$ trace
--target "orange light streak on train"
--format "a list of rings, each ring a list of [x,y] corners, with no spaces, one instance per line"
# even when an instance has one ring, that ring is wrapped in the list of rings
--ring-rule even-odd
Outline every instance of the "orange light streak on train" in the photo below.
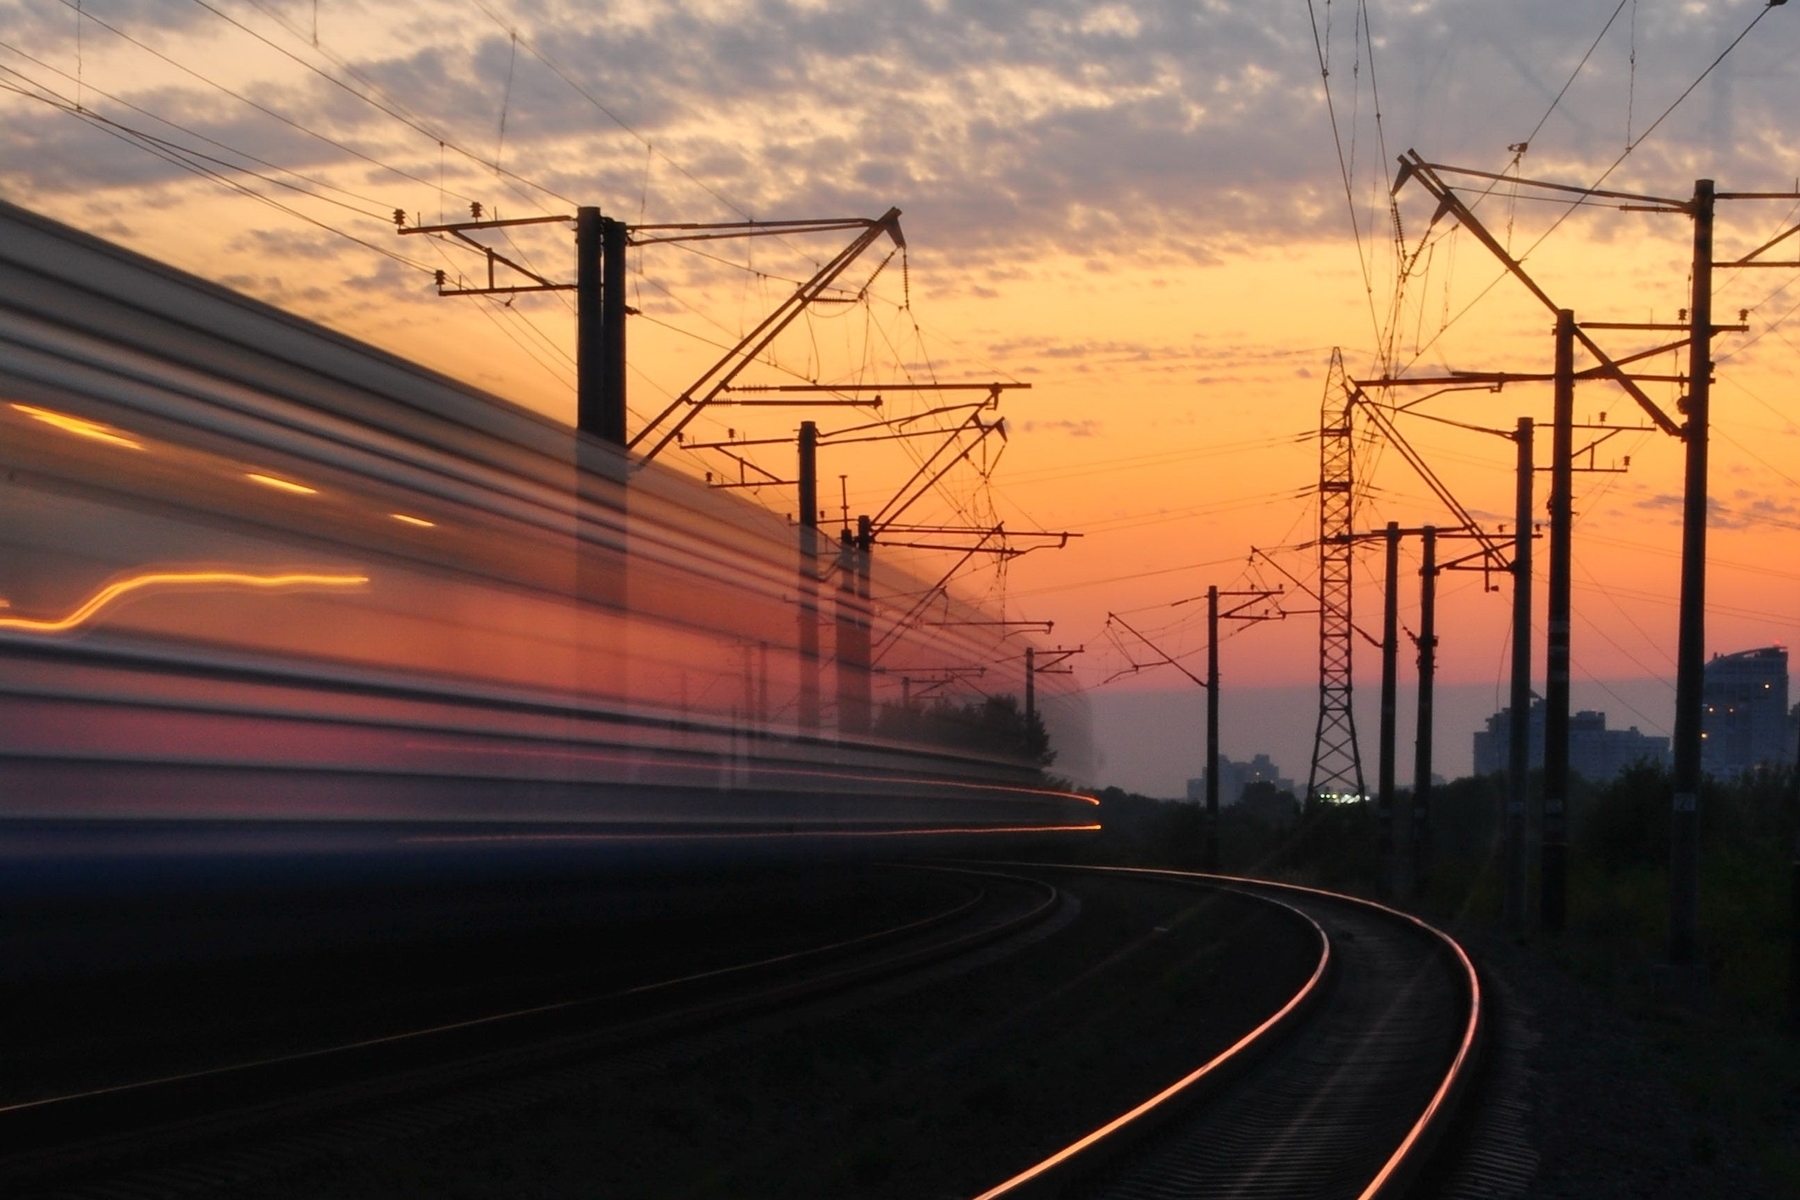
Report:
[[[142,444],[99,423],[52,410],[15,402],[10,405],[14,410],[52,427],[89,439],[136,450],[144,449]]]
[[[266,589],[299,587],[348,588],[369,583],[368,576],[295,573],[268,575],[214,571],[176,572],[156,571],[110,582],[64,617],[45,619],[0,615],[0,629],[17,629],[32,633],[53,634],[72,631],[89,622],[104,608],[127,594],[153,588],[220,586]]]

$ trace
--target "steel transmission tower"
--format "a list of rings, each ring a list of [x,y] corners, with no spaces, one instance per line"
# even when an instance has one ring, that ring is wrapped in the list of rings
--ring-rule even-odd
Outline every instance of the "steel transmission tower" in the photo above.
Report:
[[[1334,348],[1322,403],[1319,434],[1320,470],[1318,485],[1319,709],[1306,797],[1322,795],[1366,794],[1352,708],[1353,676],[1352,576],[1354,547],[1354,454],[1352,420],[1355,391],[1345,372],[1341,352]]]

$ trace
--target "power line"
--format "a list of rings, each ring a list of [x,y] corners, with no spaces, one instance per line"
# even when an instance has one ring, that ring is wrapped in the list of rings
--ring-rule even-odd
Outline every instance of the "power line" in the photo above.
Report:
[[[297,55],[205,0],[192,0],[198,5],[301,67],[422,135],[455,151],[471,161],[495,172],[497,176],[510,179],[569,205],[577,202],[518,173],[505,169],[448,137],[440,135],[409,114],[378,87],[322,46],[316,47],[321,54],[376,93],[372,95],[354,88],[340,78]],[[280,14],[272,11],[258,0],[246,0],[290,32],[299,35]]]
[[[180,71],[256,110],[336,149],[410,181],[442,190],[441,181],[436,185],[401,168],[396,167],[288,117],[182,63],[82,8],[81,14],[85,19],[98,25]],[[472,199],[451,190],[452,195],[464,200]],[[67,7],[76,7],[72,0],[60,0]]]
[[[1518,144],[1523,147],[1534,140],[1589,60],[1593,53],[1630,0],[1620,0],[1618,4],[1546,110],[1527,136]],[[1525,151],[1521,150],[1514,152],[1521,154]]]
[[[0,66],[0,70],[26,81],[37,93],[11,84],[0,83],[0,88],[67,113],[103,132],[203,178],[209,179],[325,231],[335,234],[415,270],[430,273],[431,268],[296,209],[194,160],[205,156],[94,113],[45,85],[11,68]],[[236,171],[282,186],[290,186],[240,167],[232,167]]]
[[[754,219],[751,213],[691,173],[684,166],[656,148],[651,141],[570,76],[530,40],[521,36],[481,0],[473,0],[474,4],[497,25],[513,37],[554,74],[625,132],[645,146],[648,152],[660,158],[695,185],[740,217],[746,220]]]
[[[1374,302],[1372,266],[1364,250],[1361,226],[1354,194],[1354,187],[1344,149],[1330,84],[1327,51],[1320,34],[1314,0],[1307,0],[1308,9],[1319,68],[1346,201],[1348,208],[1374,334],[1379,345],[1383,338],[1380,319]]]
[[[1629,142],[1619,156],[1560,213],[1549,227],[1532,242],[1514,261],[1522,263],[1558,229],[1618,168],[1632,152],[1653,134],[1660,126],[1754,29],[1774,6],[1764,4],[1750,22],[1645,130],[1636,140]],[[1412,365],[1455,324],[1511,273],[1507,270],[1502,270],[1434,334],[1406,365]]]

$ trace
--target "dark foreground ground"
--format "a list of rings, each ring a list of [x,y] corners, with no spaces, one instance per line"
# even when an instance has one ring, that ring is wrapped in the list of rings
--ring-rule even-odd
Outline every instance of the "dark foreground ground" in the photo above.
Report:
[[[1079,902],[1029,945],[980,964],[897,981],[878,996],[828,1001],[604,1066],[547,1096],[516,1105],[498,1104],[468,1119],[342,1152],[245,1189],[242,1194],[294,1200],[304,1197],[972,1197],[1161,1087],[1178,1065],[1205,1061],[1303,982],[1306,941],[1292,923],[1244,901],[1220,901],[1195,891],[1089,878],[1078,883]]]
[[[202,1156],[175,1195],[267,1197],[969,1197],[1111,1117],[1216,1051],[1298,986],[1295,930],[1261,911],[1174,886],[1152,890],[1085,876],[1074,905],[1015,944],[968,962],[699,1035],[464,1094],[399,1103],[369,1120],[311,1119]],[[569,977],[613,984],[855,933],[955,903],[966,884],[909,869],[854,869],[664,886],[647,913],[587,886],[420,880],[374,903],[364,885],[331,887],[333,920],[271,900],[247,907],[236,883],[231,906],[176,897],[135,904],[110,938],[69,940],[104,952],[107,969],[40,952],[56,941],[6,929],[15,1032],[4,1091],[16,1097],[179,1065],[191,1045],[223,1058],[381,1027],[399,1028],[528,1000]],[[1432,915],[1464,940],[1488,974],[1501,1038],[1488,1083],[1489,1115],[1465,1139],[1501,1161],[1473,1185],[1466,1171],[1445,1196],[1800,1198],[1800,1043],[1748,1019],[1723,993],[1685,1006],[1655,1000],[1646,977],[1596,955],[1582,938],[1518,941],[1451,909]],[[238,970],[260,946],[280,969]],[[346,930],[346,945],[311,942],[319,927]],[[399,990],[412,999],[389,1012],[370,1000]],[[422,937],[454,913],[455,938]],[[1314,881],[1364,891],[1352,879]]]
[[[70,1180],[67,1195],[306,1197],[970,1197],[1055,1151],[1214,1055],[1279,1006],[1310,975],[1317,948],[1307,927],[1259,902],[1181,885],[1079,875],[1059,912],[992,947],[886,981],[702,1029],[342,1111],[312,1111]],[[471,1015],[486,1005],[553,995],[571,977],[610,987],[642,974],[660,951],[671,973],[942,909],[980,877],[874,864],[611,891],[534,882],[523,905],[516,888],[414,887],[388,897],[353,888],[310,900],[300,930],[332,930],[331,945],[291,946],[260,967],[238,934],[278,928],[286,890],[233,917],[212,899],[197,908],[214,918],[205,960],[14,982],[15,999],[28,998],[36,1045],[23,1058],[43,1095],[54,1076],[93,1087],[135,1059],[127,1076],[185,1065],[184,1055],[227,1059]],[[129,925],[133,935],[161,929],[164,946],[180,949],[197,920],[187,900],[162,903]],[[454,916],[463,936],[437,937],[432,916]]]
[[[1514,1075],[1515,1095],[1524,1101],[1522,1134],[1536,1162],[1529,1184],[1516,1194],[1536,1198],[1776,1198],[1800,1196],[1794,1165],[1800,1157],[1800,1050],[1792,1038],[1750,1030],[1706,1005],[1680,1006],[1654,1001],[1645,978],[1640,999],[1609,994],[1613,989],[1579,982],[1544,946],[1520,945],[1486,929],[1459,931],[1491,979],[1509,1044],[1497,1069]]]

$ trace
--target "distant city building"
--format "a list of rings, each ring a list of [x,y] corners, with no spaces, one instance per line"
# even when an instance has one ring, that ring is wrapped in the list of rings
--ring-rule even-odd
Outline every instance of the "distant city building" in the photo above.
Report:
[[[1291,796],[1297,794],[1294,780],[1280,777],[1278,769],[1268,754],[1257,754],[1247,762],[1236,762],[1221,754],[1219,760],[1219,801],[1222,806],[1236,805],[1242,797],[1246,788],[1253,783],[1268,783],[1278,791]],[[1189,800],[1203,802],[1206,794],[1206,780],[1204,776],[1187,780],[1187,796]]]
[[[1788,706],[1788,654],[1784,647],[1774,646],[1715,656],[1705,665],[1703,689],[1702,770],[1717,777],[1736,775],[1759,766],[1784,764],[1794,760],[1795,746]]]
[[[1670,738],[1643,734],[1634,725],[1626,730],[1608,730],[1604,712],[1583,711],[1570,714],[1569,765],[1572,772],[1594,782],[1608,782],[1629,766],[1647,761],[1667,766],[1669,759]],[[1474,731],[1474,770],[1478,776],[1508,769],[1512,714],[1510,707],[1487,718],[1485,729]],[[1545,739],[1545,710],[1542,698],[1534,696],[1530,714],[1530,767],[1542,768]]]
[[[1668,737],[1642,734],[1635,725],[1623,730],[1606,729],[1606,714],[1596,711],[1582,711],[1572,715],[1570,721],[1569,765],[1571,771],[1593,782],[1610,781],[1628,768],[1645,762],[1667,767],[1670,760],[1670,741]]]
[[[1486,728],[1473,732],[1474,774],[1485,775],[1507,770],[1509,765],[1512,707],[1508,706],[1485,720]],[[1545,712],[1542,699],[1534,695],[1529,712],[1529,758],[1531,767],[1542,767],[1545,733]]]

